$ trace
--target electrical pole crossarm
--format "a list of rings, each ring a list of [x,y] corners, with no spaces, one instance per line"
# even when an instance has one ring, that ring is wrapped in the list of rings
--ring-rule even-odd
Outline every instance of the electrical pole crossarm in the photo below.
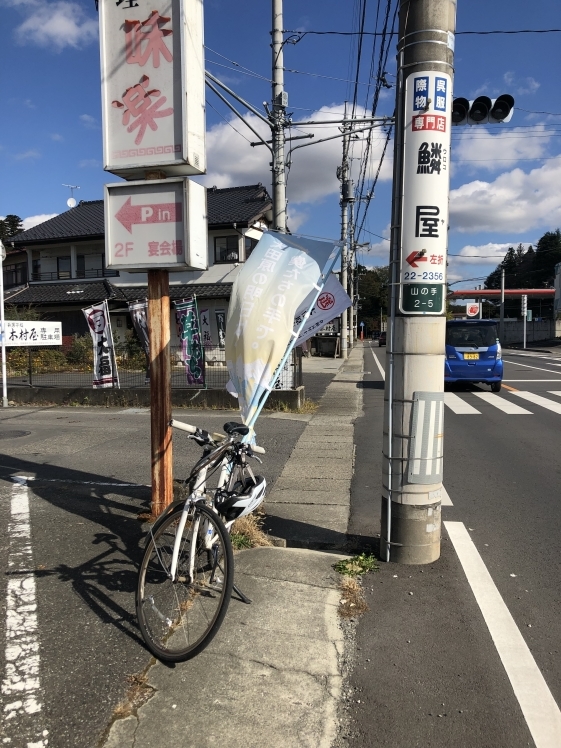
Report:
[[[267,146],[272,153],[272,150],[268,142],[264,140],[258,132],[247,122],[243,116],[209,81],[206,81],[206,85],[226,104],[261,141],[258,145],[262,144]]]
[[[255,107],[238,95],[208,71],[205,71],[205,75],[230,95],[242,104],[250,111],[269,126],[270,126],[269,120],[260,113]],[[208,82],[207,80],[207,85],[211,85]]]

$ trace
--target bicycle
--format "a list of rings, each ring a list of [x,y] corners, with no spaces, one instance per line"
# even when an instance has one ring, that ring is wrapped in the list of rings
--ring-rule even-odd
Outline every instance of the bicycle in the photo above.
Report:
[[[265,449],[240,440],[249,434],[249,427],[233,422],[224,424],[225,434],[211,433],[172,419],[172,426],[187,433],[203,450],[203,455],[193,467],[185,483],[188,487],[189,495],[170,504],[150,529],[143,559],[140,566],[136,598],[136,612],[141,633],[148,648],[158,659],[168,662],[181,662],[196,656],[210,643],[223,623],[233,591],[246,603],[252,602],[234,585],[234,564],[230,530],[235,520],[252,512],[261,504],[265,496],[266,482],[263,476],[255,475],[247,462],[247,457],[261,461],[256,455],[265,453]],[[207,488],[207,477],[219,469],[220,473],[216,489]]]

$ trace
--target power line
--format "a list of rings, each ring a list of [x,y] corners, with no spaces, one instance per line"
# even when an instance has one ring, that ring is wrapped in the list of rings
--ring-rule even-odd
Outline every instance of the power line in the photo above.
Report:
[[[206,62],[211,65],[219,66],[225,69],[229,70],[249,76],[264,80],[269,83],[273,82],[265,77],[255,73],[246,71],[239,68],[231,67],[217,62],[212,60],[207,60]]]
[[[251,141],[232,125],[230,121],[226,119],[223,114],[216,109],[209,101],[206,101],[207,105],[211,107],[224,121],[227,124],[237,133],[249,143],[251,144]]]
[[[247,71],[247,73],[260,78],[268,82],[272,82],[272,80],[263,76],[233,60],[216,51],[212,49],[206,45],[204,45],[204,48],[220,57],[241,70]],[[218,62],[213,64],[219,64]]]
[[[561,29],[522,29],[520,30],[501,30],[479,31],[472,30],[464,31],[456,31],[456,36],[463,35],[504,35],[527,34],[533,34],[560,33]],[[361,34],[361,32],[327,31],[320,31],[310,30],[304,31],[284,30],[283,33],[299,35],[298,42],[307,35],[326,35],[355,36]],[[365,36],[384,36],[384,31],[380,32],[363,32]],[[393,30],[389,36],[395,36],[399,33]]]

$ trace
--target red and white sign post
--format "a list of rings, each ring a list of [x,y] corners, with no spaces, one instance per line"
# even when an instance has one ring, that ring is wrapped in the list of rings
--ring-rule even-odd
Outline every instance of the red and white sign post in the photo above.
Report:
[[[149,5],[140,0],[100,0],[100,19],[104,169],[131,181],[105,186],[106,247],[107,267],[148,273],[148,323],[150,346],[152,475],[152,515],[158,515],[172,500],[171,381],[169,271],[207,268],[206,192],[200,185],[191,182],[185,177],[206,173],[205,134],[205,99],[202,0],[151,0]]]

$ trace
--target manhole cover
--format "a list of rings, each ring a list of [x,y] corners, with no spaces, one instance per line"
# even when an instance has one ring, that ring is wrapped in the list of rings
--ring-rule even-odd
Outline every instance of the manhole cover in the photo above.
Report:
[[[21,430],[5,430],[0,432],[0,439],[8,439],[22,437],[29,435],[32,432]]]

